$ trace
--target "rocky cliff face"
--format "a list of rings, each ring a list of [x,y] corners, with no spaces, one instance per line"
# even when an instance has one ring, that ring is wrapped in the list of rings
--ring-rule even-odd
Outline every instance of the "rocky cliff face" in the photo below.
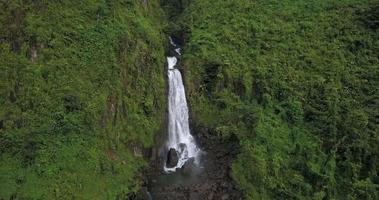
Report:
[[[150,194],[153,199],[160,200],[180,199],[189,200],[215,200],[224,199],[237,200],[242,198],[242,193],[237,188],[232,178],[231,166],[233,157],[235,157],[239,149],[238,140],[232,137],[228,138],[219,137],[208,128],[199,126],[195,122],[191,120],[191,134],[195,135],[195,141],[200,150],[196,160],[200,162],[195,164],[195,158],[188,159],[181,168],[177,168],[175,172],[170,171],[164,172],[163,166],[171,168],[178,162],[178,154],[174,148],[165,150],[158,158],[151,161],[143,187]],[[146,193],[142,191],[134,198],[139,199],[145,199],[141,197]],[[165,143],[157,143],[158,148],[165,149]],[[163,135],[163,138],[167,138],[167,130]],[[177,67],[180,67],[180,62]]]
[[[236,200],[243,199],[242,193],[237,187],[232,177],[231,166],[233,159],[239,151],[237,141],[235,138],[225,138],[223,139],[212,134],[211,131],[204,128],[195,127],[193,131],[196,133],[196,138],[203,151],[203,155],[201,159],[201,168],[186,166],[174,173],[168,174],[163,173],[161,163],[152,162],[147,181],[146,182],[146,187],[154,200],[173,200],[177,199],[190,200]]]

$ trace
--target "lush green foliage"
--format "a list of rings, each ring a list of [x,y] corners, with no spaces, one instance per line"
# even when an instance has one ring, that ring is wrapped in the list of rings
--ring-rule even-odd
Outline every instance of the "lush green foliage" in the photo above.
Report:
[[[379,4],[377,0],[308,0],[248,0],[228,1],[182,0],[178,1],[162,0],[162,5],[170,12],[168,17],[173,20],[166,32],[181,35],[186,43],[182,66],[195,125],[207,128],[225,138],[238,136],[240,152],[233,165],[233,175],[248,199],[379,199],[379,127],[378,123],[379,103],[379,36],[378,32]],[[164,55],[163,15],[157,1],[139,0],[119,0],[49,1],[0,1],[0,199],[112,199],[123,198],[138,188],[136,175],[145,162],[136,156],[144,148],[150,147],[162,121],[165,108]]]
[[[378,31],[379,1],[335,0],[263,0],[215,1],[192,0],[179,17],[177,26],[183,30],[182,37],[187,40],[184,50],[183,69],[194,120],[197,126],[207,127],[225,137],[236,135],[240,142],[240,153],[233,166],[234,177],[246,194],[246,199],[379,199],[379,127],[378,123],[379,105],[379,36]]]
[[[165,108],[164,57],[165,37],[162,33],[163,21],[162,11],[157,1],[123,0],[48,1],[8,0],[0,1],[0,199],[110,199],[123,198],[139,186],[134,177],[145,164],[142,158],[138,158],[139,151],[152,145],[154,134],[158,131]]]

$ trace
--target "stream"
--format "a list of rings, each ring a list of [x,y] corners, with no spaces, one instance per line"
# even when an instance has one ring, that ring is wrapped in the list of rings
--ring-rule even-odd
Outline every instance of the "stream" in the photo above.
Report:
[[[185,90],[182,79],[182,76],[179,70],[175,68],[177,61],[177,56],[180,56],[180,48],[174,42],[170,36],[170,42],[171,48],[173,48],[176,55],[171,55],[167,57],[168,67],[168,80],[169,84],[168,103],[168,139],[166,145],[167,150],[171,150],[171,153],[178,155],[172,155],[179,158],[174,161],[174,165],[170,166],[167,164],[165,164],[164,169],[165,172],[174,172],[178,169],[182,168],[185,163],[189,161],[192,157],[194,163],[197,167],[199,164],[199,156],[200,150],[196,144],[194,137],[190,133],[188,118],[189,118],[188,109],[185,93]]]
[[[229,140],[227,142],[210,131],[201,127],[193,127],[190,129],[189,118],[189,111],[181,72],[176,68],[181,54],[181,49],[171,37],[170,40],[170,49],[167,58],[168,70],[167,74],[168,78],[168,114],[166,140],[162,141],[157,147],[159,149],[158,158],[151,161],[150,168],[147,175],[147,184],[143,188],[145,197],[136,199],[151,200],[220,200],[238,200],[242,197],[241,193],[235,186],[230,174],[232,158],[236,153],[237,149],[234,142]],[[194,132],[193,136],[190,130]]]

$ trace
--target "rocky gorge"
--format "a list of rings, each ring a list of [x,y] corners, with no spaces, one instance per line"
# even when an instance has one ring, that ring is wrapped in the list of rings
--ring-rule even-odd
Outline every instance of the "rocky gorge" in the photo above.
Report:
[[[144,186],[151,195],[151,199],[158,200],[174,200],[178,199],[189,200],[238,200],[243,198],[242,193],[236,186],[232,178],[231,167],[233,157],[238,153],[238,145],[236,140],[231,145],[230,140],[222,139],[213,135],[207,130],[203,128],[197,128],[199,129],[194,129],[195,137],[204,151],[204,155],[201,160],[201,168],[197,169],[193,166],[186,168],[185,164],[182,169],[170,174],[165,173],[162,169],[162,160],[156,160],[151,162],[150,168],[147,174],[147,179]],[[150,198],[142,198],[143,195],[138,198],[143,200],[147,200]]]
[[[174,148],[167,148],[164,143],[169,137],[166,130],[156,143],[156,155],[152,155],[155,159],[151,159],[143,187],[136,199],[147,200],[151,199],[158,200],[172,200],[176,199],[191,200],[235,200],[242,199],[242,195],[241,191],[237,189],[232,177],[231,166],[233,157],[238,153],[238,140],[235,138],[225,138],[219,137],[206,128],[196,125],[190,116],[189,119],[190,125],[194,140],[201,150],[196,158],[192,157],[188,158],[180,167],[173,171],[167,171],[162,169],[175,167],[178,163],[180,158],[180,153]],[[168,55],[177,56],[179,61],[177,64],[180,70],[180,48],[170,39]],[[180,149],[186,149],[187,145],[183,143],[179,143]],[[170,113],[167,120],[170,121]],[[171,70],[169,65],[168,70]],[[198,163],[194,160],[197,159]]]

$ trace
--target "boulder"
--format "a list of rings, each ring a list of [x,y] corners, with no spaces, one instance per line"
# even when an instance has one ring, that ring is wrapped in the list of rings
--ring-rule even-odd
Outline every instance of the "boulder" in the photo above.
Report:
[[[189,158],[181,168],[181,170],[180,170],[182,174],[187,175],[191,174],[193,170],[195,159],[193,158]]]
[[[221,200],[228,200],[229,198],[229,194],[224,194],[223,196],[222,194]]]
[[[168,151],[166,166],[169,168],[175,167],[176,166],[178,162],[179,156],[177,152],[174,148],[170,148],[169,153]]]

